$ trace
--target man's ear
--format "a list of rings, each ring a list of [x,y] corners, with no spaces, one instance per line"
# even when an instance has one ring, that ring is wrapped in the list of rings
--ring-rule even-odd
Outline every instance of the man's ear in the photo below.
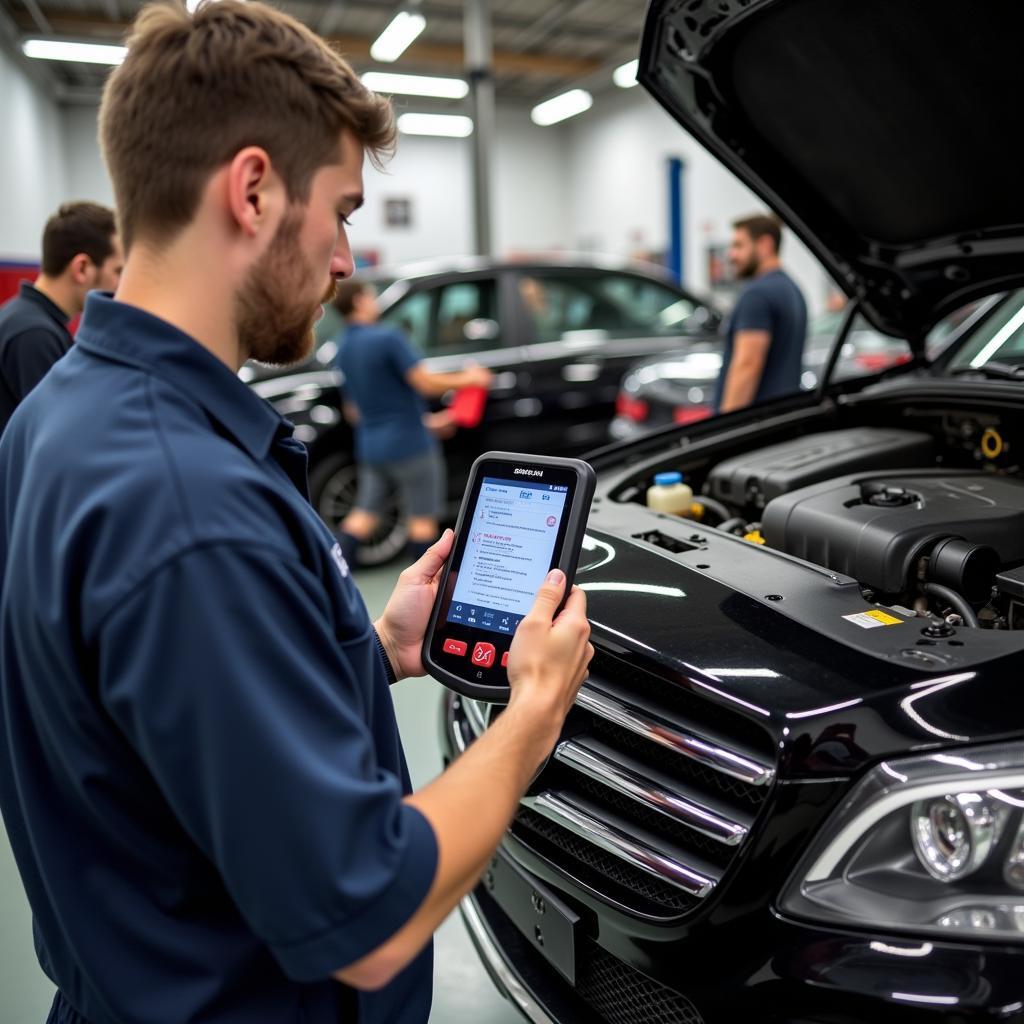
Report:
[[[274,225],[283,207],[285,199],[283,184],[272,166],[269,155],[262,147],[250,146],[239,151],[232,160],[228,168],[227,179],[228,205],[231,218],[240,231],[247,237],[254,238],[270,225]]]
[[[74,283],[78,285],[86,285],[95,275],[95,265],[88,255],[84,253],[78,253],[72,258],[67,267],[66,272]]]

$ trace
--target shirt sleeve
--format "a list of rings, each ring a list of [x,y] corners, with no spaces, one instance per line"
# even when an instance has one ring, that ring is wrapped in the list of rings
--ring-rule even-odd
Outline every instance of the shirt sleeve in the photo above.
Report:
[[[734,334],[743,331],[764,331],[772,333],[774,326],[771,304],[763,291],[755,287],[750,289],[742,296],[737,304],[733,317],[732,329]]]
[[[10,337],[3,349],[2,374],[18,401],[23,400],[67,350],[67,346],[56,334],[41,327],[31,327]]]
[[[365,720],[371,687],[354,672],[378,671],[371,626],[364,637],[336,637],[325,590],[313,573],[270,550],[216,544],[185,553],[150,577],[104,622],[99,639],[100,698],[154,778],[178,821],[216,868],[243,917],[294,981],[318,981],[379,947],[412,916],[430,889],[438,862],[435,836],[425,817],[402,801],[401,779],[377,765],[373,739]]]
[[[389,357],[399,374],[404,377],[409,370],[420,363],[421,357],[412,347],[404,335],[399,330],[391,330],[389,334]]]

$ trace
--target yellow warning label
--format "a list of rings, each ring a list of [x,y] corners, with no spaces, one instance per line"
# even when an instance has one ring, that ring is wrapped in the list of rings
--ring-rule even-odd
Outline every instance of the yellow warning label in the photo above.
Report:
[[[872,609],[867,611],[843,616],[843,619],[863,629],[871,629],[900,624],[905,621],[878,609]]]
[[[890,625],[901,624],[902,620],[897,617],[888,614],[880,610],[875,609],[864,613],[868,616],[878,621],[884,625]]]

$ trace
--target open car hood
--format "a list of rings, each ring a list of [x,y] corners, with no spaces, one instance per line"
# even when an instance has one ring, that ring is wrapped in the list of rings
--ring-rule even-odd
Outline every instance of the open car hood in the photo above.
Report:
[[[847,293],[860,298],[864,312],[880,330],[907,338],[920,355],[927,330],[945,315],[971,299],[1024,281],[1024,186],[1021,181],[1024,134],[1020,129],[1024,74],[1019,45],[1024,35],[1024,5],[1014,0],[992,0],[977,6],[949,0],[653,0],[647,17],[640,58],[640,82],[699,141],[767,202],[818,256]]]

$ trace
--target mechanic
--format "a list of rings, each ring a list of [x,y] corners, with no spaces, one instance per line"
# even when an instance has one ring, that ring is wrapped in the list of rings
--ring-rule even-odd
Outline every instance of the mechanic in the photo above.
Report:
[[[493,374],[485,367],[471,366],[461,371],[442,373],[427,371],[399,328],[380,324],[376,292],[369,284],[352,280],[339,285],[335,304],[347,323],[339,344],[337,364],[343,374],[348,418],[355,423],[358,486],[355,505],[341,524],[339,540],[348,563],[355,564],[359,544],[365,543],[377,529],[389,492],[397,490],[401,512],[407,519],[407,556],[414,561],[437,539],[446,496],[446,472],[441,447],[430,428],[432,423],[444,430],[444,421],[429,420],[424,399],[442,397],[447,391],[468,387],[490,388]]]
[[[100,138],[118,202],[127,259],[117,296],[89,295],[77,343],[20,406],[0,443],[1,517],[0,696],[6,741],[0,752],[0,807],[31,906],[40,964],[58,988],[49,1020],[60,1024],[340,1022],[422,1024],[430,1013],[432,933],[481,875],[533,773],[551,749],[592,656],[582,592],[552,621],[566,580],[553,572],[515,638],[508,667],[514,697],[499,721],[448,772],[412,795],[387,684],[423,672],[419,649],[451,533],[403,574],[381,618],[372,626],[335,540],[307,503],[305,450],[283,420],[236,376],[248,357],[279,364],[309,355],[317,305],[353,267],[343,223],[362,202],[364,154],[378,160],[394,143],[393,113],[324,42],[289,17],[262,4],[223,0],[187,13],[183,4],[151,4],[137,16],[124,62],[107,80],[100,112]]]
[[[34,284],[22,281],[18,294],[0,307],[0,433],[4,429],[14,410],[57,360],[70,349],[73,339],[68,329],[69,322],[83,311],[86,294],[93,289],[111,291],[116,288],[123,260],[113,211],[95,202],[65,203],[46,223],[43,234],[41,272]]]
[[[735,221],[728,256],[737,279],[749,281],[724,326],[726,342],[716,404],[719,413],[730,412],[764,400],[799,392],[802,372],[802,358],[807,326],[806,304],[798,286],[782,268],[780,258],[781,224],[774,216],[756,215]]]

